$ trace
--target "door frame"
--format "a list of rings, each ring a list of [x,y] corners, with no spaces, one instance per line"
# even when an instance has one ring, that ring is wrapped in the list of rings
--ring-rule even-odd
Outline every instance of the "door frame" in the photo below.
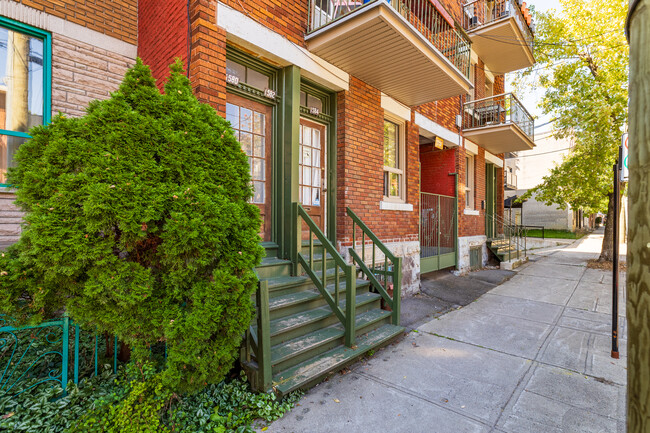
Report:
[[[317,97],[323,101],[323,109],[318,113],[312,112],[309,107],[300,105],[300,117],[312,122],[324,125],[326,128],[325,151],[327,160],[326,175],[327,181],[327,199],[325,213],[325,222],[324,233],[331,242],[336,246],[337,232],[337,134],[337,94],[303,77],[300,83],[300,91]]]

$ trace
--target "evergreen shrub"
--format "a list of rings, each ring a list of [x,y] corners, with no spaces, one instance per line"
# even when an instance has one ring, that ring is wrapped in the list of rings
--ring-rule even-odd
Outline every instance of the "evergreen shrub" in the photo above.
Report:
[[[66,311],[84,328],[114,334],[131,348],[134,361],[144,363],[150,355],[150,346],[166,341],[168,358],[160,382],[175,392],[190,392],[221,381],[232,366],[243,333],[250,324],[253,310],[251,298],[258,282],[253,270],[264,253],[259,244],[260,217],[258,209],[248,201],[252,195],[248,162],[228,123],[211,107],[196,100],[179,60],[173,66],[163,95],[159,92],[148,67],[138,59],[110,100],[91,102],[86,115],[78,118],[55,117],[50,125],[37,127],[29,131],[33,138],[21,146],[16,156],[19,165],[9,173],[9,181],[17,187],[17,202],[26,213],[22,239],[0,258],[0,310],[20,319],[36,321]]]

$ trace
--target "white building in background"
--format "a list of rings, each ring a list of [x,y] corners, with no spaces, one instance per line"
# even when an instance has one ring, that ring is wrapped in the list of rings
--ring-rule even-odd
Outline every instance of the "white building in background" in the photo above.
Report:
[[[539,125],[545,129],[541,132],[535,132],[535,141],[536,147],[532,150],[506,154],[504,175],[506,188],[505,195],[506,202],[504,214],[516,223],[531,226],[542,226],[547,229],[568,230],[572,231],[578,228],[583,228],[589,226],[588,215],[583,215],[581,210],[565,209],[560,209],[555,205],[548,206],[532,198],[521,205],[513,204],[511,209],[509,198],[515,196],[520,197],[528,190],[542,183],[544,176],[548,176],[554,167],[562,162],[564,156],[568,155],[573,143],[572,138],[557,139],[552,136],[551,125]]]

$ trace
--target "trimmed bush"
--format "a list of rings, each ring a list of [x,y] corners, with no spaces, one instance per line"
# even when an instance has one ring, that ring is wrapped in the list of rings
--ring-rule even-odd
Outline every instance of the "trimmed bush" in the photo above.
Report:
[[[173,66],[164,94],[160,94],[148,67],[139,60],[109,100],[91,103],[84,118],[55,117],[51,124],[31,129],[32,139],[21,146],[17,154],[18,167],[9,172],[9,181],[17,187],[17,202],[27,214],[21,240],[0,259],[0,309],[19,318],[47,318],[64,309],[85,328],[114,334],[131,348],[134,360],[142,364],[149,356],[151,345],[167,342],[168,359],[160,380],[175,391],[193,391],[221,381],[232,365],[244,330],[249,326],[253,310],[251,298],[258,282],[253,270],[264,254],[259,242],[260,219],[258,208],[248,202],[252,195],[248,162],[228,123],[209,106],[198,102],[178,60]]]

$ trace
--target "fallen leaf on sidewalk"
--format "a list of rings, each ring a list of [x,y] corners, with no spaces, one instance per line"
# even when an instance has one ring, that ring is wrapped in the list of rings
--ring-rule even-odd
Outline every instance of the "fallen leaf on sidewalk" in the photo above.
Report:
[[[337,399],[332,400],[337,403],[340,403],[340,401],[341,400]]]

